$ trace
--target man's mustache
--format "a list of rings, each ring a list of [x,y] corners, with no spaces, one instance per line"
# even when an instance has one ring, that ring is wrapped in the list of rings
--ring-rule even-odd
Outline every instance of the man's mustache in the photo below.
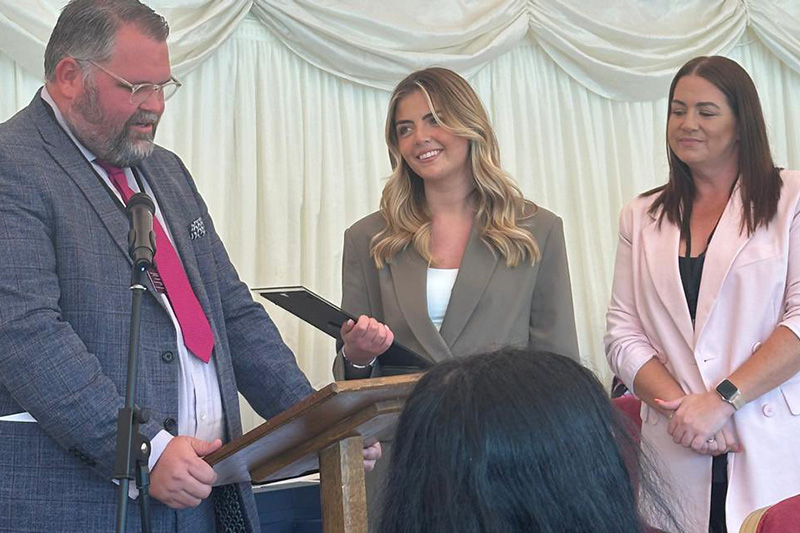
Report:
[[[152,133],[154,134],[159,122],[160,117],[157,113],[146,111],[137,111],[126,121],[125,126],[126,131],[130,126],[137,125],[153,124],[153,129]]]

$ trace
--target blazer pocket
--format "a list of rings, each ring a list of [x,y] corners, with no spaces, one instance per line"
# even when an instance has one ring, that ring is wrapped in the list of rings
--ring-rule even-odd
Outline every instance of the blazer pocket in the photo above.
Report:
[[[752,247],[745,247],[738,256],[732,268],[739,268],[763,261],[779,259],[782,255],[782,251],[776,242],[768,242],[766,243],[760,243]]]
[[[800,378],[795,377],[780,386],[781,391],[792,415],[800,415]]]

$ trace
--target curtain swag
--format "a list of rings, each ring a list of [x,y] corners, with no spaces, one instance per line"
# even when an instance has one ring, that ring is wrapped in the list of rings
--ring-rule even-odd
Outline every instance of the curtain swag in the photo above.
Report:
[[[698,55],[727,54],[748,29],[790,69],[800,73],[800,3],[795,0],[610,0],[495,0],[480,3],[469,0],[419,0],[366,2],[357,0],[153,0],[146,2],[168,19],[172,29],[170,47],[176,75],[185,75],[207,59],[232,34],[246,17],[254,17],[303,60],[329,73],[372,88],[389,90],[409,72],[434,64],[450,67],[469,77],[528,38],[539,45],[561,69],[591,91],[603,97],[623,101],[647,101],[664,93],[672,74],[689,59]],[[44,47],[64,0],[0,0],[0,50],[28,71],[41,77]]]

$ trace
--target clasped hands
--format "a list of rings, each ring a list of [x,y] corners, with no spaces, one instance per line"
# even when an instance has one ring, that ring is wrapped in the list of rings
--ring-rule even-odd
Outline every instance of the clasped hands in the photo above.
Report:
[[[703,455],[719,455],[730,452],[740,452],[741,448],[734,434],[731,422],[731,418],[735,410],[733,406],[722,400],[715,390],[703,393],[686,395],[671,401],[666,401],[659,399],[654,400],[656,404],[662,411],[669,412],[667,432],[672,436],[674,442]]]

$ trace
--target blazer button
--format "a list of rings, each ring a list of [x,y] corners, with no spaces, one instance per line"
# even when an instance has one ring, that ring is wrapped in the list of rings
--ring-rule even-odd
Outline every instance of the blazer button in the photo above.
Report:
[[[176,431],[177,427],[177,423],[174,418],[169,417],[171,418],[166,418],[163,423],[164,427],[168,432],[173,433]]]
[[[763,414],[767,417],[771,417],[774,416],[774,408],[772,404],[768,403],[762,406],[762,410]]]
[[[162,359],[165,363],[169,363],[173,362],[174,358],[174,353],[170,351],[166,351],[161,354]]]

